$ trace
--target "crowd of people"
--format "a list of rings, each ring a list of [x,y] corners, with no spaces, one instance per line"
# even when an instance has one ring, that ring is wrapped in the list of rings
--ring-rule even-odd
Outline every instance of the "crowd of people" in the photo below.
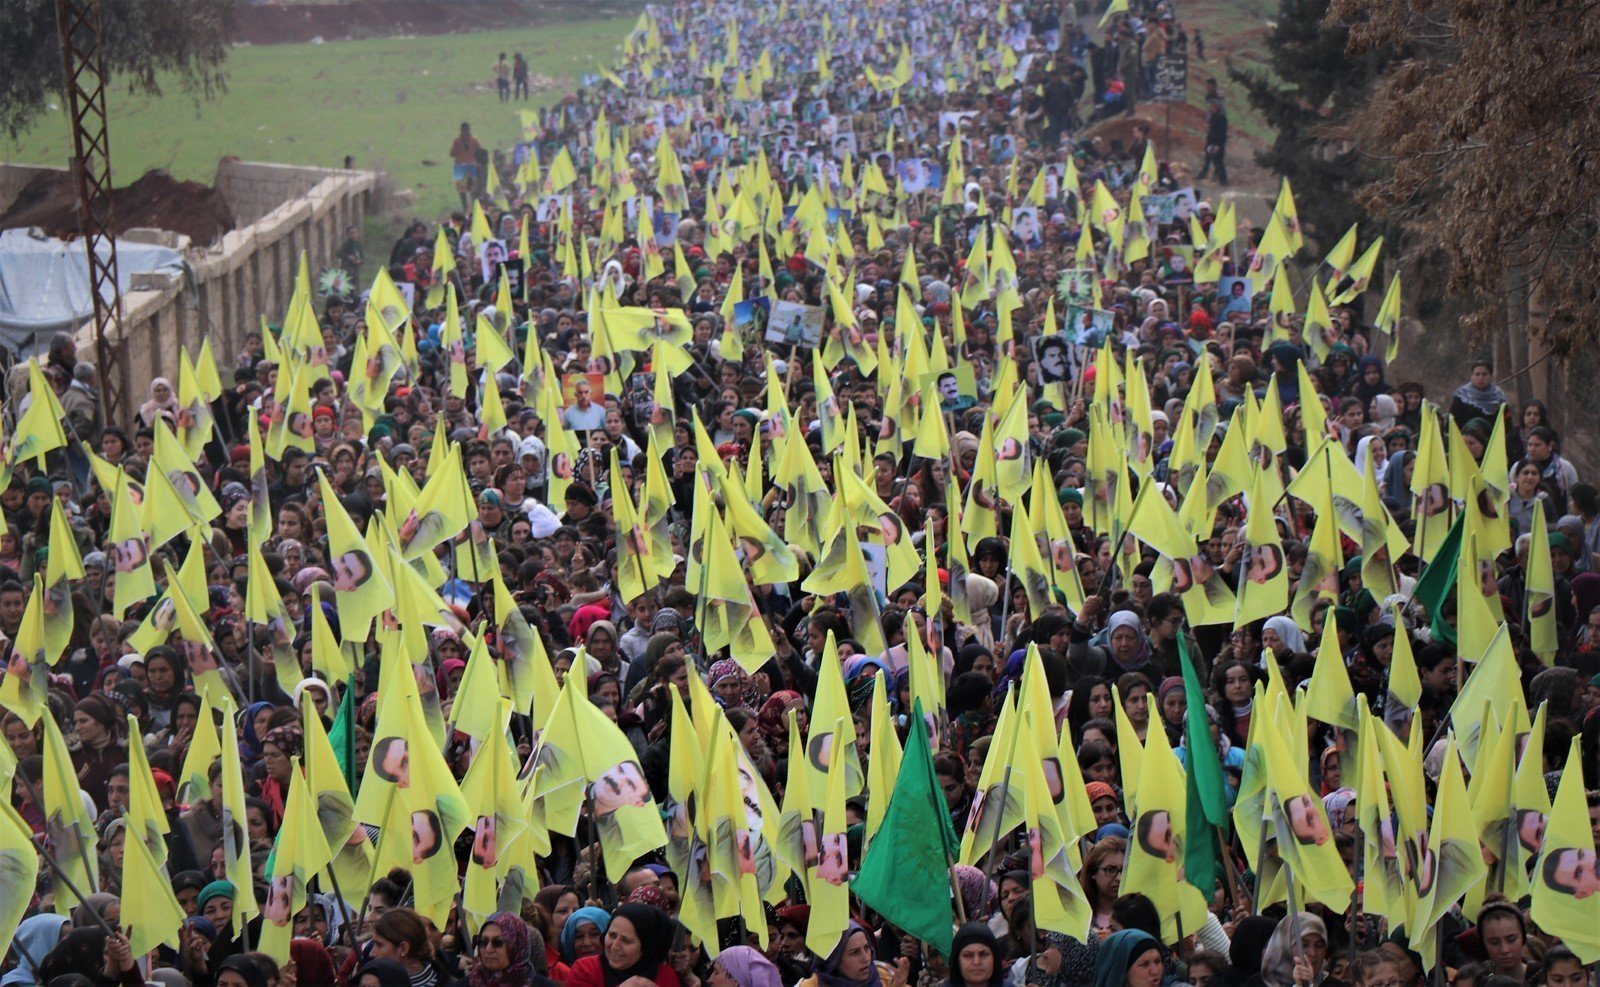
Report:
[[[1173,0],[1138,0],[1108,16],[1057,0],[682,2],[643,12],[615,68],[525,120],[525,140],[488,154],[464,124],[452,152],[464,210],[406,230],[361,298],[316,295],[304,267],[282,320],[185,354],[129,416],[94,415],[93,369],[64,337],[8,377],[0,503],[0,634],[4,637],[0,930],[9,985],[219,987],[932,987],[1364,987],[1593,985],[1600,943],[1600,489],[1568,458],[1544,404],[1507,399],[1489,362],[1462,360],[1467,382],[1448,395],[1393,379],[1402,292],[1375,279],[1381,247],[1300,226],[1287,184],[1258,228],[1190,178],[1200,163],[1224,178],[1225,107],[1212,86],[1205,162],[1162,162],[1137,120],[1131,142],[1097,135],[1089,121],[1137,109],[1157,56],[1189,42]],[[503,103],[518,72],[502,55],[494,69]],[[341,261],[367,257],[352,230]]]

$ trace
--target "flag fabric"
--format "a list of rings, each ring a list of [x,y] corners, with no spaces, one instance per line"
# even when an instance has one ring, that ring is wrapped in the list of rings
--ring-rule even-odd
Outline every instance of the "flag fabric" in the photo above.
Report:
[[[1596,845],[1583,791],[1583,772],[1578,738],[1573,737],[1544,834],[1542,846],[1534,868],[1531,916],[1541,929],[1560,938],[1586,964],[1600,960],[1600,924],[1595,921],[1594,896],[1600,892],[1600,880],[1596,868]]]
[[[1186,763],[1185,783],[1187,836],[1185,844],[1184,878],[1203,893],[1211,893],[1218,876],[1222,841],[1226,839],[1228,830],[1228,809],[1220,757],[1210,732],[1210,721],[1205,709],[1205,694],[1193,656],[1189,652],[1187,631],[1179,631],[1177,641],[1186,701],[1184,736]]]
[[[914,704],[906,746],[882,827],[864,856],[857,876],[851,882],[851,891],[863,902],[897,926],[947,956],[952,934],[952,908],[948,892],[949,873],[959,847],[935,772],[921,702]],[[905,893],[910,886],[920,889],[918,894]]]

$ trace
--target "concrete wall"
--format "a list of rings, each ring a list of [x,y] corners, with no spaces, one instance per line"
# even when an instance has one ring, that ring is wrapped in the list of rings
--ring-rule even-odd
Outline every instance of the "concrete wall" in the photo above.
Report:
[[[361,226],[379,182],[379,173],[232,161],[222,162],[215,182],[242,225],[210,247],[194,246],[184,237],[158,230],[130,230],[124,236],[161,242],[185,251],[192,278],[123,271],[131,286],[124,294],[121,328],[108,340],[112,352],[100,373],[121,383],[121,407],[108,409],[107,421],[127,425],[140,403],[147,399],[149,380],[160,375],[176,380],[180,348],[196,349],[208,334],[227,386],[246,333],[257,328],[263,315],[276,324],[287,308],[300,253],[304,251],[313,274],[331,265],[347,226]],[[40,169],[27,166],[0,166],[0,208]],[[78,333],[81,353],[95,354],[92,326],[86,324]]]

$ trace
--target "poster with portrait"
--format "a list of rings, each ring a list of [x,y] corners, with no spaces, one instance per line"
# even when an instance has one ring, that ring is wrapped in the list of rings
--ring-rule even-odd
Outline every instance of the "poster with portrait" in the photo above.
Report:
[[[524,282],[526,262],[523,258],[517,257],[508,259],[500,265],[500,270],[504,272],[512,299],[522,299],[524,295]],[[498,271],[495,279],[498,283]]]
[[[1160,225],[1169,225],[1175,222],[1175,212],[1177,204],[1177,197],[1173,194],[1149,194],[1141,197],[1140,203],[1142,212],[1147,222],[1152,221]]]
[[[1199,200],[1193,188],[1182,188],[1173,193],[1174,204],[1173,209],[1173,222],[1187,223],[1188,219],[1196,210]]]
[[[1163,279],[1167,285],[1194,284],[1194,247],[1174,245],[1162,249],[1163,260],[1161,265],[1167,270]]]
[[[852,133],[836,133],[833,137],[831,143],[833,161],[842,162],[848,157],[853,158],[856,152],[856,135]]]
[[[747,341],[763,338],[770,318],[771,302],[767,296],[756,296],[739,302],[734,305],[732,317],[732,328],[741,338]]]
[[[1249,315],[1253,296],[1252,281],[1247,277],[1224,277],[1219,280],[1218,294],[1224,301],[1222,313],[1225,319],[1236,314]]]
[[[815,349],[821,345],[825,312],[823,306],[814,306],[785,301],[773,302],[763,338],[767,341]]]
[[[918,383],[919,391],[925,391],[931,385],[939,397],[941,412],[962,411],[972,407],[977,403],[978,390],[973,365],[964,361],[948,369],[926,373]]]
[[[577,402],[580,383],[587,383],[589,393],[593,395],[603,395],[605,391],[605,375],[601,373],[567,373],[562,375],[561,379],[563,407],[570,407]]]
[[[1010,227],[1019,242],[1025,249],[1037,249],[1041,244],[1041,223],[1038,207],[1030,205],[1013,207],[1011,214]]]
[[[1058,278],[1057,287],[1057,299],[1067,306],[1076,306],[1086,308],[1093,306],[1098,272],[1092,269],[1070,268],[1062,271]]]
[[[896,169],[897,176],[905,192],[909,194],[918,194],[927,190],[930,183],[930,174],[924,159],[920,158],[907,158],[898,162]]]
[[[977,119],[979,115],[977,111],[944,111],[939,114],[939,145],[946,145],[952,141],[964,135],[969,128]]]
[[[1032,352],[1038,368],[1039,381],[1041,385],[1058,384],[1068,381],[1072,375],[1073,339],[1063,332],[1034,337],[1031,342]],[[1094,314],[1095,309],[1084,310]],[[1111,313],[1102,313],[1109,317]],[[1083,324],[1080,316],[1079,325]]]
[[[541,196],[538,201],[535,215],[538,222],[546,224],[551,224],[559,222],[563,216],[570,216],[571,208],[571,194],[556,194]]]
[[[1098,350],[1112,334],[1114,326],[1114,314],[1108,311],[1076,306],[1071,306],[1068,310],[1068,329],[1075,345]]]
[[[507,246],[504,240],[492,239],[486,241],[479,245],[480,271],[485,282],[491,282],[496,277],[499,266],[507,260],[508,256]]]
[[[655,204],[652,196],[641,195],[625,198],[624,203],[625,219],[625,229],[631,234],[637,234],[640,212],[650,215],[653,222],[655,216]]]

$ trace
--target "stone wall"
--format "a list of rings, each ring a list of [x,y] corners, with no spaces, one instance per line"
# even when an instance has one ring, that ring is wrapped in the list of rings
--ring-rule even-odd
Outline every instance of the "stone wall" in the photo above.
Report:
[[[276,323],[287,308],[300,253],[304,250],[313,273],[331,265],[347,226],[361,226],[380,181],[379,173],[232,161],[220,164],[215,187],[225,195],[241,226],[210,247],[194,246],[184,237],[158,230],[129,230],[125,237],[159,242],[183,250],[191,272],[188,277],[124,272],[131,285],[123,295],[121,327],[110,339],[109,366],[101,367],[102,376],[120,382],[121,407],[108,409],[108,422],[126,424],[148,395],[149,380],[160,375],[176,380],[181,347],[194,351],[208,335],[227,387],[246,333],[257,328],[263,316]],[[12,173],[28,166],[0,166],[0,203],[5,203],[38,168],[16,178]],[[81,353],[95,354],[92,326],[85,325],[78,332]]]

